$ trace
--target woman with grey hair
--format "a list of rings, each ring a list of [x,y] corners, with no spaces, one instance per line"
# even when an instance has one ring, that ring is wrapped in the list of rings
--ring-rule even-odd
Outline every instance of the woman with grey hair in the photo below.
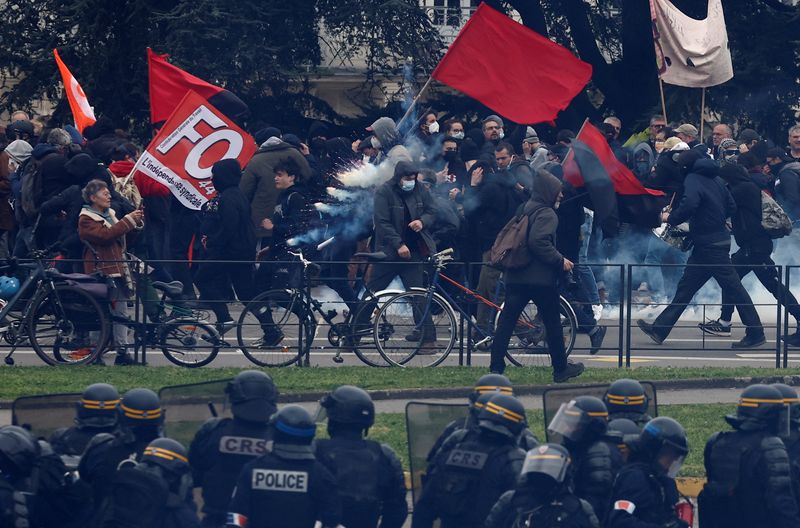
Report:
[[[127,318],[127,296],[134,290],[129,269],[125,260],[126,236],[129,232],[143,228],[143,210],[135,210],[118,220],[111,206],[111,193],[106,183],[100,180],[95,179],[88,182],[81,192],[85,203],[79,215],[78,226],[79,237],[86,247],[83,257],[85,274],[99,273],[113,279],[113,286],[110,293],[111,314]],[[127,326],[116,322],[113,328],[114,344],[116,348],[115,365],[127,365],[134,362],[127,352]]]

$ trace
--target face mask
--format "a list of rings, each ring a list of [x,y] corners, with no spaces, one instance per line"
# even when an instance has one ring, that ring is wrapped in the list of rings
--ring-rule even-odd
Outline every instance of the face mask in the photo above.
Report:
[[[401,189],[406,192],[409,192],[413,190],[415,186],[416,182],[415,180],[408,181],[404,180],[401,180],[400,185]]]
[[[503,139],[505,136],[504,131],[501,129],[498,134],[498,138],[501,139]]]
[[[459,131],[461,132],[455,132],[450,136],[452,137],[461,140],[459,139],[463,139],[465,136],[463,131]]]
[[[427,126],[429,134],[434,134],[439,132],[439,124],[436,120],[432,123],[428,124],[428,126]]]
[[[370,141],[373,148],[378,149],[382,148],[381,147],[381,144],[379,140],[375,137],[372,137]]]
[[[458,152],[456,151],[448,151],[443,153],[443,159],[446,161],[451,162],[456,160],[458,156]]]

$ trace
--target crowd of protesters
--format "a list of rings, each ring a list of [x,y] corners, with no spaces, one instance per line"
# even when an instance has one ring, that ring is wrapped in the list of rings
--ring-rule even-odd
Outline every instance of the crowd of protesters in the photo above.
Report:
[[[303,248],[311,258],[325,262],[322,278],[354,310],[360,294],[351,288],[357,266],[348,264],[355,252],[369,248],[387,253],[388,260],[373,267],[367,286],[379,290],[399,276],[406,288],[424,285],[423,260],[435,251],[452,248],[459,264],[450,271],[482,297],[501,304],[505,294],[501,270],[485,265],[498,233],[524,204],[537,202],[537,186],[553,195],[541,206],[555,211],[549,228],[540,231],[538,262],[529,273],[506,276],[516,286],[508,301],[518,305],[534,298],[550,306],[563,294],[575,307],[580,330],[589,335],[593,352],[601,347],[606,328],[599,324],[604,303],[622,298],[616,272],[606,272],[603,263],[654,264],[635,277],[639,295],[656,303],[677,299],[653,327],[641,326],[656,342],[664,341],[681,308],[712,274],[720,282],[725,307],[718,320],[700,325],[704,332],[730,336],[733,305],[737,307],[748,330],[739,346],[756,346],[763,342],[763,330],[739,276],[751,270],[797,320],[800,308],[780,282],[772,258],[773,244],[761,229],[761,191],[775,198],[794,222],[800,215],[800,125],[788,129],[788,138],[765,139],[752,129],[738,130],[719,122],[705,143],[694,124],[669,125],[660,115],[652,118],[646,130],[621,143],[622,122],[611,115],[600,126],[614,154],[647,187],[666,192],[663,205],[672,207],[662,220],[672,225],[688,221],[695,248],[689,263],[724,264],[715,273],[686,273],[679,284],[672,268],[657,266],[687,262],[686,255],[645,226],[623,223],[613,236],[594,224],[587,194],[564,181],[562,165],[576,133],[561,129],[546,144],[532,127],[507,125],[501,117],[492,114],[473,124],[452,116],[440,123],[440,113],[428,110],[405,131],[385,116],[350,137],[334,137],[327,125],[316,121],[303,136],[268,126],[252,132],[259,149],[244,168],[232,159],[216,163],[212,171],[217,195],[199,211],[184,208],[165,186],[132,168],[142,149],[104,116],[80,133],[74,127],[48,128],[23,112],[14,112],[5,128],[6,143],[0,162],[0,256],[26,257],[34,247],[59,251],[66,271],[99,272],[114,278],[123,297],[135,288],[126,261],[128,253],[150,262],[153,280],[181,280],[185,300],[246,300],[257,293],[293,281],[290,250]],[[479,302],[474,314],[478,327],[491,332],[494,312]],[[235,324],[224,302],[212,306],[222,332]],[[370,182],[353,186],[345,174],[377,168]],[[327,214],[325,208],[346,206],[349,192],[350,214]],[[313,248],[330,235],[336,240],[320,253]],[[731,233],[740,249],[732,256],[735,272],[729,254]],[[125,332],[120,329],[114,343],[124,352]],[[793,234],[776,242],[791,248],[797,237]],[[518,298],[516,285],[524,285],[526,299]],[[580,367],[570,365],[570,376],[579,374]],[[787,341],[800,346],[796,332]],[[500,358],[491,367],[502,373]],[[281,336],[264,336],[267,343]]]

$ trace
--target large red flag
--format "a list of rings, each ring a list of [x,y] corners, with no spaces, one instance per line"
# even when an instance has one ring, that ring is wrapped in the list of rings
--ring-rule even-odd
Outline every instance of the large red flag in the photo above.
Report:
[[[238,122],[249,112],[246,104],[229,91],[209,83],[167,62],[168,55],[155,53],[147,47],[149,78],[149,91],[151,111],[151,124],[162,124],[172,113],[187,93],[192,90],[204,98],[230,118]]]
[[[465,25],[433,73],[432,77],[472,97],[503,116],[522,124],[531,124],[553,120],[587,84],[592,74],[592,66],[575,57],[570,51],[482,3]]]

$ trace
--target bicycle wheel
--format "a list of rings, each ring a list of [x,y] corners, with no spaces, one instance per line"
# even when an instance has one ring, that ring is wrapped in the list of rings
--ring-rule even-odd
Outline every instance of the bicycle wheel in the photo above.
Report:
[[[159,344],[164,355],[170,362],[179,366],[190,368],[202,367],[213,361],[219,352],[220,340],[218,333],[212,325],[191,318],[167,320],[160,325]]]
[[[285,290],[269,290],[257,296],[246,305],[238,320],[237,339],[242,352],[252,362],[263,367],[281,367],[291,365],[297,362],[303,352],[300,347],[301,335],[304,348],[307,344],[308,331],[304,322],[298,314],[304,311],[302,299],[299,293]]]
[[[44,288],[32,299],[26,322],[31,344],[36,354],[48,365],[70,365],[91,363],[106,347],[111,334],[111,325],[108,313],[93,296],[83,290],[67,285],[57,284],[54,289]]]
[[[456,340],[458,330],[455,316],[449,304],[441,296],[434,294],[428,299],[428,293],[411,291],[399,294],[386,301],[377,314],[373,323],[373,331],[378,351],[385,361],[393,366],[413,367],[431,367],[440,364],[451,351]]]
[[[537,308],[533,302],[529,302],[518,319],[507,348],[506,356],[511,363],[517,366],[551,366],[551,361],[546,340],[546,333]],[[575,343],[578,324],[574,311],[567,301],[562,296],[559,306],[565,351],[567,357],[570,355]],[[497,313],[495,328],[499,322],[501,311]]]
[[[375,293],[370,297],[362,300],[358,311],[351,320],[353,324],[350,328],[350,334],[345,338],[346,343],[360,360],[369,366],[378,367],[388,367],[392,365],[385,360],[378,350],[374,335],[373,328],[376,316],[385,303],[402,291],[388,290]],[[370,315],[363,313],[368,310]]]

